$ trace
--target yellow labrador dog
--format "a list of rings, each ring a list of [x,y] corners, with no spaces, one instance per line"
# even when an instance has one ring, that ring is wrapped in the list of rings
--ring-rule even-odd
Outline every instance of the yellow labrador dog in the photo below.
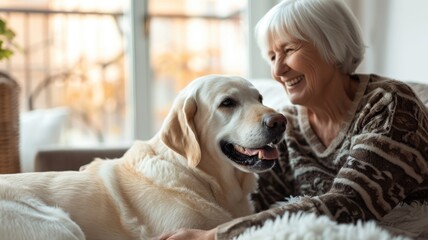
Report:
[[[159,133],[147,141],[137,141],[120,159],[110,160],[96,160],[88,165],[81,172],[72,171],[0,175],[0,239],[97,239],[101,240],[118,239],[147,239],[183,227],[208,229],[237,217],[250,214],[253,210],[250,200],[250,193],[256,190],[256,172],[264,171],[272,167],[278,154],[274,146],[282,137],[286,123],[285,117],[262,104],[262,97],[249,81],[239,77],[211,75],[196,79],[179,93]]]

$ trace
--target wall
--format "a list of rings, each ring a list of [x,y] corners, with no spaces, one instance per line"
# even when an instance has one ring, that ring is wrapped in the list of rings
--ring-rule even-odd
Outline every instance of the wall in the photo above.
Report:
[[[360,72],[372,72],[398,79],[407,81],[408,80],[428,83],[427,59],[428,53],[428,15],[426,10],[428,9],[428,1],[422,0],[402,1],[404,0],[347,0],[347,1],[357,16],[361,24],[367,46],[366,57],[358,70]]]

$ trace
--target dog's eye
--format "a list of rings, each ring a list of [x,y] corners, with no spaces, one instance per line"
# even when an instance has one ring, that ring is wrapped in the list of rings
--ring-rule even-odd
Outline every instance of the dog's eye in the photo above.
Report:
[[[219,107],[232,107],[236,106],[237,102],[236,104],[236,101],[230,98],[225,98],[227,99],[224,99],[221,103]]]
[[[262,103],[263,103],[263,96],[261,95],[259,95],[259,102]]]

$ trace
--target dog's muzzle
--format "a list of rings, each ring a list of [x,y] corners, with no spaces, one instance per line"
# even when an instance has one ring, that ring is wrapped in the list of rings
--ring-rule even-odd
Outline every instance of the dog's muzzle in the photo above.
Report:
[[[220,142],[220,146],[224,154],[235,163],[244,167],[250,171],[257,172],[265,171],[273,167],[279,156],[276,146],[282,138],[286,127],[286,118],[282,114],[276,113],[267,115],[263,119],[263,129],[266,141],[262,146],[256,147],[251,147],[251,148],[243,146],[223,140]]]

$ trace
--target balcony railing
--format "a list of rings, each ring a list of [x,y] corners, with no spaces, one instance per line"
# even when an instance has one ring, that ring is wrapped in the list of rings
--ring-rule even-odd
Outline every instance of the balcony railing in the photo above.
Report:
[[[9,72],[18,82],[20,86],[20,110],[24,112],[41,108],[50,108],[65,106],[71,110],[70,122],[68,126],[70,135],[84,135],[88,130],[97,142],[104,142],[110,139],[120,139],[124,137],[125,99],[125,87],[127,80],[124,53],[125,46],[124,35],[120,23],[123,16],[123,12],[69,11],[38,9],[8,8],[0,8],[0,15],[17,34],[16,41],[22,50],[17,52],[8,60],[0,63],[0,69]]]

